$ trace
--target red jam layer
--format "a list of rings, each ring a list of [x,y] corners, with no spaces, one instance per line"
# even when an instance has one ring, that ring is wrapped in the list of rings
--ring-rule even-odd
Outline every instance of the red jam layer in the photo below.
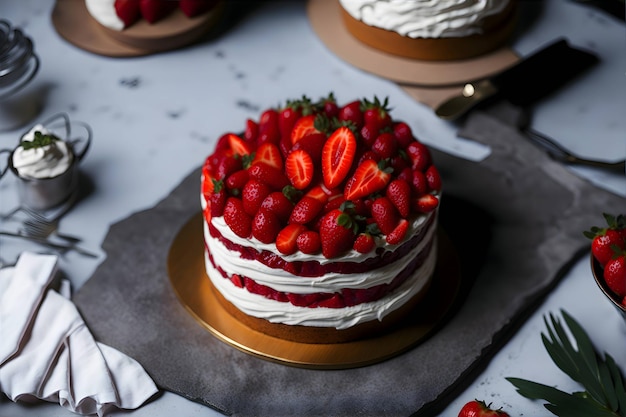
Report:
[[[432,240],[389,284],[382,284],[365,289],[344,289],[336,293],[323,293],[297,294],[278,291],[256,282],[251,278],[235,274],[230,277],[220,266],[215,264],[212,254],[207,250],[209,259],[215,269],[221,274],[224,279],[228,279],[238,287],[246,289],[250,292],[280,302],[288,302],[296,306],[314,308],[318,307],[337,308],[342,308],[378,300],[399,287],[405,280],[409,278],[418,267],[422,265],[430,252],[432,245]]]
[[[394,251],[386,251],[382,248],[377,248],[377,255],[362,262],[350,262],[340,261],[323,264],[317,261],[298,261],[288,262],[278,254],[265,250],[260,251],[256,248],[239,245],[227,239],[209,222],[209,232],[212,237],[218,239],[228,250],[239,252],[241,259],[255,260],[271,268],[284,270],[294,275],[304,277],[318,277],[328,273],[340,273],[344,274],[359,273],[364,273],[392,263],[403,257],[418,245],[423,239],[431,225],[435,220],[435,216],[431,214],[420,232],[407,241]]]

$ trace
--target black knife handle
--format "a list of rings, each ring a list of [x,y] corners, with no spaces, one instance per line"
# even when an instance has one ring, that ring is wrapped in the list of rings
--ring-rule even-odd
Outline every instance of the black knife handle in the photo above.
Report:
[[[537,101],[555,91],[598,62],[598,58],[592,53],[571,47],[565,39],[560,39],[524,59],[514,66],[493,77],[490,82],[498,89],[500,94],[514,104],[520,106],[526,106]]]

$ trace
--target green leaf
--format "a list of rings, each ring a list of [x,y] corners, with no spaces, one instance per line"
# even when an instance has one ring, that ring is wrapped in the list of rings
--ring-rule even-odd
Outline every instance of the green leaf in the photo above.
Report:
[[[505,378],[517,388],[519,394],[527,398],[534,400],[538,400],[542,399],[549,402],[544,406],[554,414],[561,417],[616,417],[617,415],[603,407],[590,397],[580,393],[569,394],[550,386],[518,378]]]
[[[616,363],[611,355],[607,354],[606,353],[605,357],[607,368],[608,368],[613,380],[618,404],[616,411],[620,411],[622,415],[626,414],[626,389],[624,380]]]
[[[553,387],[517,378],[506,378],[510,382],[516,386],[520,395],[535,400],[543,399],[549,402],[544,406],[555,415],[566,417],[626,417],[626,393],[624,379],[612,356],[605,354],[605,360],[597,353],[589,337],[582,327],[566,312],[560,310],[567,330],[558,319],[550,314],[550,320],[544,317],[547,330],[546,334],[541,335],[544,346],[555,365],[575,381],[579,383],[584,387],[586,391],[569,394],[565,393]]]
[[[20,146],[22,146],[24,150],[28,150],[46,146],[53,144],[55,142],[60,140],[59,138],[51,134],[44,134],[40,131],[35,131],[33,137],[33,141],[23,140],[23,138],[20,142]]]

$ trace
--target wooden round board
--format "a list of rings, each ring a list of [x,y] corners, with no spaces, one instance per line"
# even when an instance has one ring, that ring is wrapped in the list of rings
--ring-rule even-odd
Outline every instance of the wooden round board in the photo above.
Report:
[[[425,300],[396,328],[378,336],[346,343],[330,344],[310,344],[293,342],[271,337],[248,328],[225,311],[214,295],[214,289],[205,271],[204,260],[204,247],[202,231],[202,214],[198,213],[184,225],[173,241],[168,257],[168,274],[174,290],[182,304],[197,322],[222,341],[240,350],[264,359],[297,367],[320,369],[345,369],[374,364],[402,353],[422,342],[442,325],[459,295],[461,273],[458,258],[451,242],[443,232],[439,233],[439,256],[433,284]]]
[[[326,47],[342,59],[360,69],[402,84],[427,87],[442,87],[462,84],[484,78],[497,73],[517,62],[519,58],[509,47],[503,47],[493,52],[475,58],[452,61],[425,61],[400,57],[379,51],[360,42],[349,33],[344,24],[341,15],[338,0],[309,0],[307,8],[308,16],[312,28]]]
[[[192,18],[188,18],[178,9],[160,21],[152,25],[142,19],[122,31],[115,31],[107,28],[98,23],[89,13],[85,4],[85,0],[57,0],[52,13],[52,22],[57,33],[70,43],[86,51],[100,55],[112,57],[129,57],[142,56],[174,49],[193,43],[213,28],[223,11],[224,2],[220,2],[214,10]]]

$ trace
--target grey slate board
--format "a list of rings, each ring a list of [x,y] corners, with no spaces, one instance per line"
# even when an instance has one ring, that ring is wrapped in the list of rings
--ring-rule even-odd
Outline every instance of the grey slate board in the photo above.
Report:
[[[227,414],[239,416],[387,416],[434,415],[471,382],[565,273],[570,264],[588,250],[589,242],[581,233],[591,226],[602,223],[602,212],[619,213],[626,207],[626,199],[600,189],[574,175],[529,143],[513,128],[484,113],[474,112],[463,130],[462,135],[491,146],[492,154],[479,164],[436,151],[432,152],[445,182],[440,222],[452,239],[463,262],[465,299],[458,310],[441,329],[423,343],[408,352],[379,364],[350,370],[307,370],[281,365],[248,355],[219,341],[197,324],[181,305],[172,290],[166,271],[166,261],[170,244],[180,229],[198,210],[199,170],[195,170],[167,197],[152,209],[137,213],[111,227],[103,245],[108,257],[73,298],[98,341],[114,347],[138,360],[161,388],[207,405]]]

